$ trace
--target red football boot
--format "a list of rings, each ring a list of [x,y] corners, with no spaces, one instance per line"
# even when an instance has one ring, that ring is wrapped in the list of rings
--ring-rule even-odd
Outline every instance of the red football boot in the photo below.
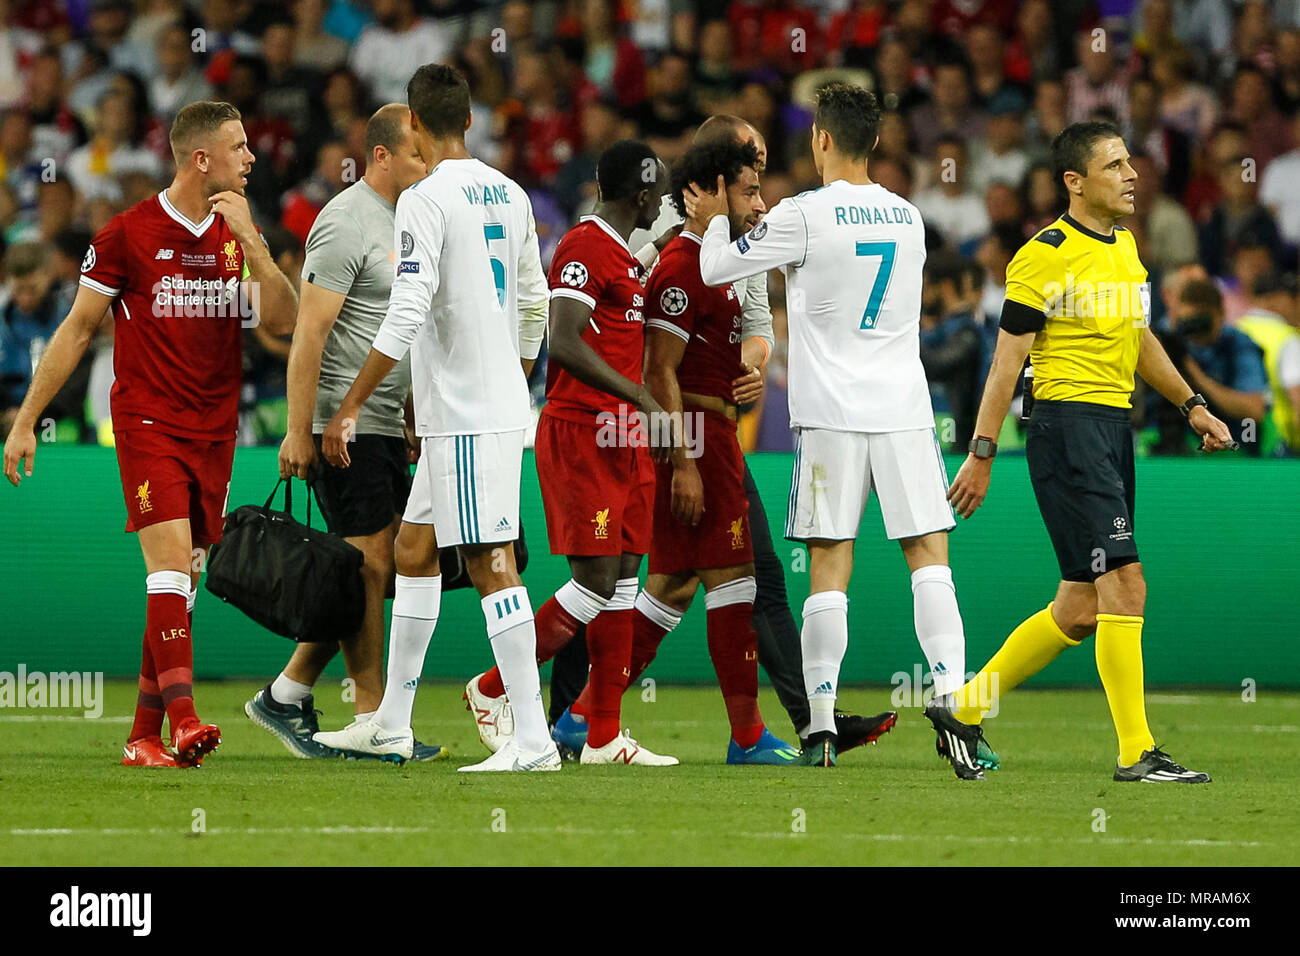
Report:
[[[182,725],[173,735],[172,743],[175,751],[177,764],[182,767],[199,767],[204,756],[217,748],[221,741],[220,729],[215,725],[202,724],[196,720]]]
[[[161,737],[145,737],[130,741],[124,746],[122,765],[127,766],[153,768],[176,768],[180,766],[175,757],[163,744]]]

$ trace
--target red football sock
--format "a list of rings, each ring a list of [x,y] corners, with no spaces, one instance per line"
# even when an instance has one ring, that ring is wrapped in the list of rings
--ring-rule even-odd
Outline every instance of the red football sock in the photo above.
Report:
[[[591,748],[600,748],[619,735],[621,697],[628,683],[630,657],[633,637],[633,610],[602,611],[587,627],[587,640],[591,669],[589,674],[590,704],[586,715],[589,723],[587,743]]]
[[[591,681],[589,673],[588,680],[579,696],[570,707],[570,711],[571,715],[585,719],[589,717],[591,706]]]
[[[659,646],[669,630],[651,620],[638,609],[634,609],[632,647],[626,687],[630,687],[638,681],[655,657]],[[591,704],[591,683],[589,679],[578,699],[570,706],[571,713],[585,718],[589,715]]]
[[[139,689],[135,715],[128,742],[147,737],[160,737],[164,715],[164,707],[157,680],[156,670],[146,634],[143,640],[141,671],[138,682]]]
[[[553,658],[574,636],[581,625],[553,596],[536,613],[534,619],[537,662],[540,666]],[[504,696],[505,691],[499,670],[495,666],[479,680],[479,691],[490,697]]]
[[[753,606],[751,601],[710,608],[707,612],[707,631],[709,652],[718,677],[734,739],[739,746],[746,748],[757,743],[764,728],[758,705],[758,686],[756,636],[751,623]]]
[[[189,592],[189,576],[183,572],[164,571],[149,575],[147,602],[146,636],[157,675],[158,690],[165,708],[173,735],[185,723],[197,720],[193,698],[193,651],[186,605]],[[179,585],[169,579],[173,575],[184,582]]]
[[[630,659],[628,686],[638,681],[655,657],[659,646],[669,630],[649,618],[638,609],[634,609],[632,649]]]

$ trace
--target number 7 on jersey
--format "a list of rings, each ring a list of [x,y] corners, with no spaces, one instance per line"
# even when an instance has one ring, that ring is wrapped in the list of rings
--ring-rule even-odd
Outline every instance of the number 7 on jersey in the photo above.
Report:
[[[875,329],[894,266],[896,247],[896,242],[858,242],[856,244],[856,256],[861,257],[872,257],[879,256],[881,261],[869,294],[860,325],[861,330]]]

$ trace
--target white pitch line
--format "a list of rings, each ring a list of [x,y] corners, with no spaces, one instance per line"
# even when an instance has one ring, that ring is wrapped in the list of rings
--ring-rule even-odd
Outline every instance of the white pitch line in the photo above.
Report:
[[[836,833],[816,834],[761,831],[729,834],[740,839],[805,839],[810,837],[873,842],[932,841],[983,845],[1002,844],[1081,845],[1085,846],[1120,845],[1187,847],[1259,847],[1272,845],[1255,841],[1183,840],[1167,840],[1112,837],[1060,839],[1008,836],[980,836],[880,833]],[[457,832],[442,828],[422,827],[334,826],[328,827],[209,828],[203,835],[300,835],[439,834],[443,836]],[[190,836],[188,829],[150,828],[95,828],[9,829],[9,836]],[[608,830],[561,825],[554,827],[511,827],[507,833],[571,836],[638,836],[638,831],[632,828],[616,828]],[[669,830],[668,835],[692,837],[698,836],[697,831]],[[492,832],[484,828],[462,831],[472,834]],[[662,837],[663,832],[641,834]]]
[[[111,716],[91,717],[72,715],[0,715],[0,722],[19,723],[52,722],[85,722],[106,723],[131,723],[134,718],[130,716]]]

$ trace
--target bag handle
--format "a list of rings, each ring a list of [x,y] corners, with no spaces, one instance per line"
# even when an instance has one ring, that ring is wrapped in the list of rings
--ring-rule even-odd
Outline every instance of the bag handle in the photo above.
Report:
[[[263,510],[269,510],[281,485],[285,485],[284,502],[284,511],[292,517],[292,475],[288,478],[280,478],[263,506]],[[306,527],[311,528],[312,508],[312,482],[309,477],[305,482],[307,486],[307,516]]]

